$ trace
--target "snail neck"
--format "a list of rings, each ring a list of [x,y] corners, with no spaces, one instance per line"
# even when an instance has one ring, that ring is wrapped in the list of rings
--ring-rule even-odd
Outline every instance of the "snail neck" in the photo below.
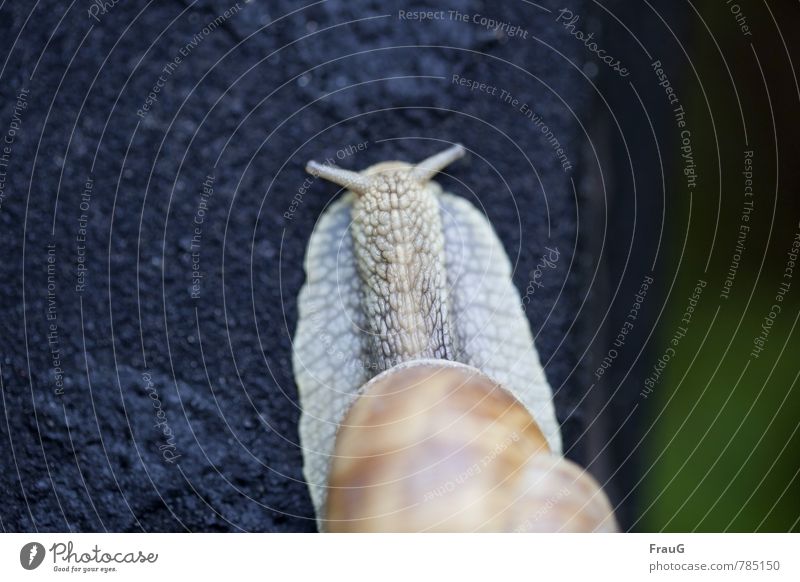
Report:
[[[353,209],[353,228],[354,252],[362,290],[362,308],[365,314],[368,357],[375,362],[377,370],[381,371],[403,362],[421,358],[454,359],[455,353],[450,325],[445,266],[444,241],[438,204],[431,185],[419,183],[408,170],[400,169],[372,175],[370,188],[355,198]]]

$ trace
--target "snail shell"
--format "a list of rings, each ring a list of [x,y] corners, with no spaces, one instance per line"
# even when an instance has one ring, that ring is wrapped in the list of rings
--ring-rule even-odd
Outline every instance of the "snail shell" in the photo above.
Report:
[[[616,525],[610,503],[593,479],[573,463],[551,453],[545,437],[525,407],[507,391],[473,367],[437,360],[422,360],[399,365],[369,381],[343,421],[336,439],[335,457],[331,466],[325,528],[333,532],[406,531],[616,531]]]
[[[299,429],[304,459],[304,471],[318,519],[324,514],[328,479],[338,427],[365,384],[379,373],[404,362],[430,358],[470,365],[507,389],[534,418],[553,453],[561,454],[561,438],[552,401],[552,391],[543,372],[518,292],[511,280],[511,266],[501,243],[486,218],[468,201],[443,191],[431,177],[465,153],[459,144],[414,165],[401,162],[380,163],[359,173],[310,162],[306,170],[350,190],[323,213],[310,238],[305,260],[306,282],[298,296],[298,325],[293,344],[293,366],[302,410]]]

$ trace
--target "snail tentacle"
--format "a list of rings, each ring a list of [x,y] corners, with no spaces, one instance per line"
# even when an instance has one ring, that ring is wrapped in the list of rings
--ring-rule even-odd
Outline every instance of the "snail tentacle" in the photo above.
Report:
[[[465,155],[465,148],[460,144],[454,144],[453,146],[426,159],[419,163],[413,168],[412,172],[416,180],[422,183],[429,181],[438,173],[446,167]]]
[[[365,191],[369,188],[371,181],[359,173],[326,164],[321,164],[314,161],[309,161],[306,166],[306,171],[313,176],[320,177],[350,190],[359,194]]]

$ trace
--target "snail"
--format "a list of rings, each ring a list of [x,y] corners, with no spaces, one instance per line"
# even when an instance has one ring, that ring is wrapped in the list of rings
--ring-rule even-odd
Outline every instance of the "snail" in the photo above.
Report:
[[[466,530],[535,530],[547,523],[563,522],[564,529],[593,530],[615,529],[613,513],[602,491],[587,474],[561,456],[561,437],[552,397],[517,290],[512,281],[509,260],[489,221],[468,201],[445,191],[431,178],[466,153],[462,145],[454,145],[416,164],[394,161],[380,163],[358,172],[311,161],[305,169],[348,190],[322,214],[309,240],[305,260],[306,281],[298,296],[298,323],[293,342],[293,367],[301,405],[299,430],[303,453],[303,468],[320,529],[369,531]],[[461,477],[465,450],[482,459],[498,447],[502,449],[480,475],[457,489],[457,496],[436,495],[437,488]],[[532,518],[548,504],[568,512],[569,519],[556,519],[554,510],[541,520]],[[463,497],[469,490],[485,501],[469,503]],[[474,508],[462,516],[460,503]]]

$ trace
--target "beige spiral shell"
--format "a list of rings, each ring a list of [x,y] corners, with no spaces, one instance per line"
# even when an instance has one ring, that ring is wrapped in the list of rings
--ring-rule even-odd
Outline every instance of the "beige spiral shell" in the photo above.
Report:
[[[325,524],[327,531],[566,531],[570,532],[617,531],[614,515],[607,498],[594,480],[576,465],[550,451],[546,439],[526,408],[510,393],[474,367],[438,360],[423,360],[392,368],[368,382],[339,429],[330,475]]]

